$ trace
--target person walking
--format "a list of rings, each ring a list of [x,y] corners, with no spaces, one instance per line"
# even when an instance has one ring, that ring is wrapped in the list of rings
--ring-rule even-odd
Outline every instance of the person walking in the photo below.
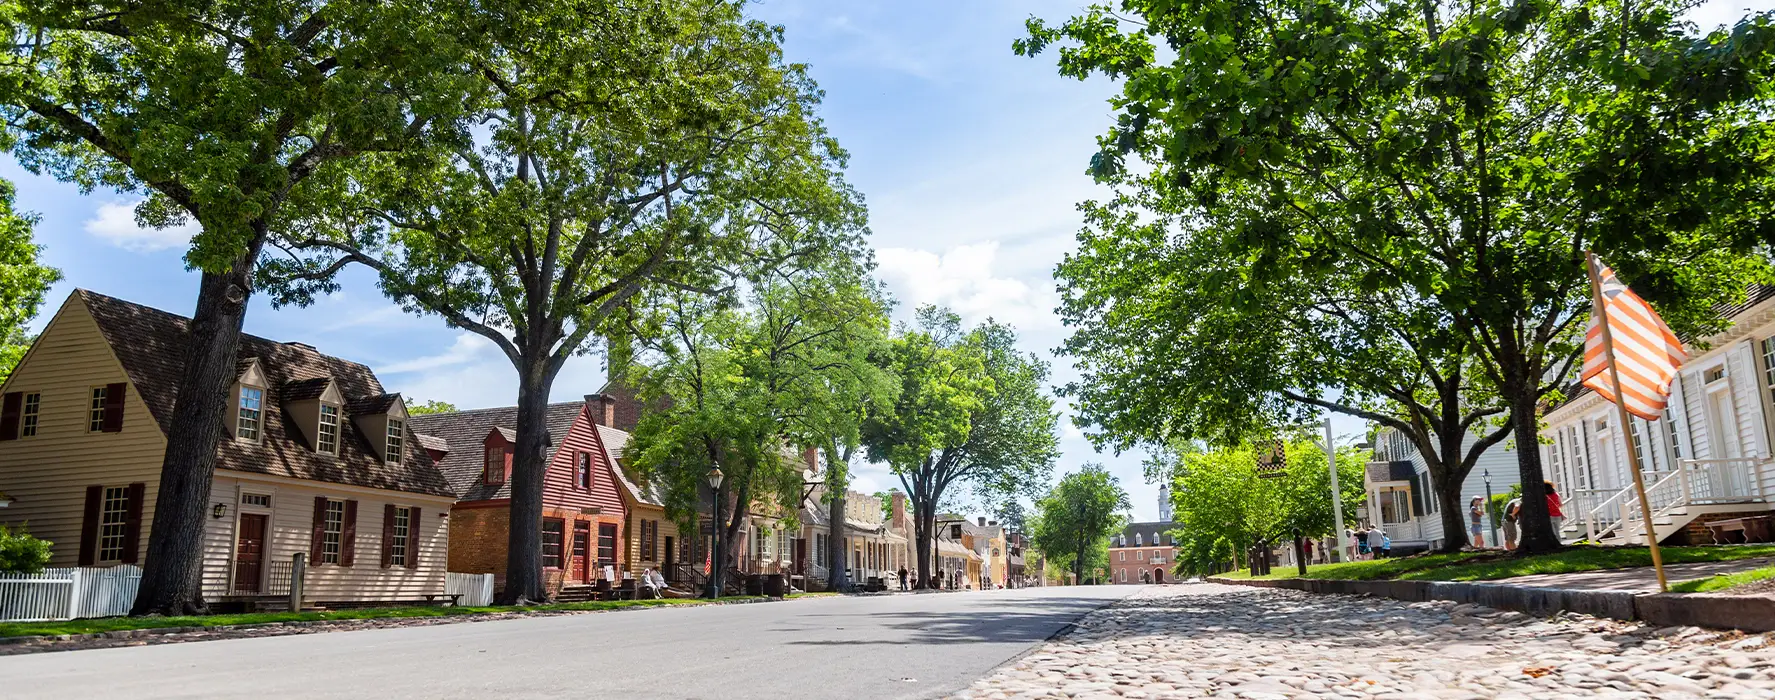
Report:
[[[909,590],[908,581],[908,570],[902,565],[898,570],[898,574],[900,589],[903,592]]]
[[[1367,559],[1371,558],[1371,553],[1368,528],[1365,523],[1355,531],[1356,551],[1358,559]]]
[[[942,570],[939,566],[935,572],[933,588],[941,590],[947,581]]]
[[[1563,537],[1561,533],[1564,516],[1562,508],[1562,500],[1557,493],[1555,484],[1550,481],[1544,481],[1544,486],[1546,493],[1547,509],[1555,538],[1562,543]]]
[[[1516,547],[1519,535],[1518,530],[1518,519],[1520,515],[1521,503],[1521,498],[1517,497],[1507,502],[1503,510],[1503,527],[1504,546],[1507,551],[1513,551]]]
[[[1485,548],[1484,533],[1482,522],[1485,515],[1484,496],[1474,495],[1471,500],[1469,507],[1469,534],[1472,547]]]
[[[1375,559],[1384,558],[1385,554],[1383,545],[1385,544],[1385,535],[1378,522],[1372,525],[1372,528],[1368,534],[1369,545]]]

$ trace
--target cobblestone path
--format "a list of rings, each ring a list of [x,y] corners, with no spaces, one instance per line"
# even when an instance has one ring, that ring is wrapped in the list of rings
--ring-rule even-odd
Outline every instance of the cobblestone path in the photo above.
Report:
[[[955,698],[1171,698],[1224,697],[1256,700],[1290,698],[1775,698],[1775,639],[1687,627],[1656,629],[1633,623],[1566,614],[1549,619],[1471,605],[1437,602],[1421,603],[1196,583],[1150,587],[1086,617],[1071,631],[976,683]]]

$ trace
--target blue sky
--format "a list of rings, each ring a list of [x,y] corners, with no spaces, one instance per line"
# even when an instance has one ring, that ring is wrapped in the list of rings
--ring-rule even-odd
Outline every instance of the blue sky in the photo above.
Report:
[[[1105,194],[1083,173],[1097,137],[1113,122],[1107,99],[1117,88],[1107,80],[1076,81],[1057,76],[1050,54],[1034,60],[1014,56],[1009,47],[1030,15],[1058,21],[1081,7],[1077,1],[766,0],[753,6],[753,15],[786,27],[788,59],[806,64],[827,94],[821,115],[852,156],[848,178],[867,199],[881,276],[899,299],[901,316],[925,302],[949,305],[973,323],[992,316],[1019,328],[1026,349],[1053,359],[1056,385],[1077,376],[1065,361],[1050,354],[1066,336],[1057,316],[1052,268],[1069,249],[1080,222],[1075,203]],[[273,339],[309,342],[323,351],[371,365],[389,388],[416,399],[440,399],[468,408],[511,404],[515,399],[515,374],[503,357],[479,337],[449,330],[438,317],[408,315],[379,296],[371,276],[358,269],[343,276],[344,291],[307,309],[273,309],[262,299],[255,300],[245,324],[248,332]],[[0,175],[17,183],[21,208],[41,215],[37,234],[46,262],[64,271],[38,326],[75,286],[188,315],[195,300],[196,278],[180,260],[189,231],[139,229],[133,224],[131,197],[101,190],[85,195],[73,186],[29,175],[8,159],[0,159]],[[1100,454],[1068,423],[1057,474],[1094,460],[1105,463],[1130,493],[1135,519],[1148,520],[1157,516],[1157,488],[1142,481],[1139,454]],[[554,400],[573,400],[602,384],[601,360],[593,355],[569,362],[554,389]],[[1775,3],[1715,0],[1696,11],[1694,19],[1709,27]],[[896,485],[894,477],[881,468],[863,468],[857,487],[868,492]],[[1361,433],[1359,421],[1338,419],[1338,434]]]

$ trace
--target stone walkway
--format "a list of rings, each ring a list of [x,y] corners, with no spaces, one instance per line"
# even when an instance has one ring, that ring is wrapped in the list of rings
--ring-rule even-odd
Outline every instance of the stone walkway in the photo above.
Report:
[[[1650,566],[1642,567],[1569,573],[1522,576],[1489,582],[1522,586],[1586,590],[1601,590],[1657,592],[1656,572]],[[1682,581],[1740,572],[1775,565],[1775,557],[1724,561],[1672,564],[1665,567],[1666,578],[1672,584]]]
[[[1529,698],[1600,697],[1621,698],[1775,698],[1775,650],[1764,637],[1686,628],[1651,629],[1638,624],[1566,614],[1548,620],[1483,607],[1442,602],[1419,603],[1201,583],[1150,587],[1084,618],[1075,629],[981,680],[955,698],[1171,698],[1224,697],[1257,700],[1292,698]]]

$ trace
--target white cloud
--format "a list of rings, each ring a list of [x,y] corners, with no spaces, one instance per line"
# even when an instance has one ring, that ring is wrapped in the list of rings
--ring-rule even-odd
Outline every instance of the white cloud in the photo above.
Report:
[[[999,275],[996,269],[999,245],[995,240],[982,243],[956,246],[940,254],[925,250],[905,248],[884,248],[877,252],[880,274],[903,303],[903,312],[929,303],[950,307],[971,323],[990,317],[1024,330],[1058,328],[1058,320],[1053,311],[1055,300],[1052,293],[1016,278]]]
[[[442,353],[414,358],[386,365],[376,369],[380,374],[393,374],[427,372],[454,367],[486,359],[490,356],[496,357],[502,363],[506,362],[491,341],[473,333],[464,332],[457,335],[453,343]]]
[[[108,202],[100,204],[95,217],[84,222],[84,229],[87,233],[126,250],[134,252],[154,252],[188,245],[190,238],[201,229],[193,220],[178,226],[159,229],[139,226],[135,218],[134,210],[137,202]]]

